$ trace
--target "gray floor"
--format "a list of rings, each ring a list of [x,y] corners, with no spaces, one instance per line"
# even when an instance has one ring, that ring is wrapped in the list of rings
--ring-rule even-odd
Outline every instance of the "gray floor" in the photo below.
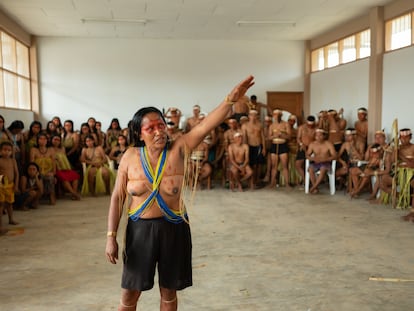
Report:
[[[380,282],[367,280],[371,276],[414,280],[414,224],[401,221],[399,217],[407,212],[370,204],[363,198],[351,200],[341,192],[331,197],[327,192],[317,195],[306,195],[300,190],[287,191],[283,189],[271,190],[264,189],[251,192],[233,193],[223,189],[198,191],[195,204],[189,211],[192,224],[194,286],[179,293],[179,310],[296,310],[301,311],[362,310],[414,310],[414,282]],[[16,311],[75,310],[116,310],[120,291],[121,264],[113,265],[106,262],[104,255],[108,197],[86,198],[79,202],[60,200],[57,206],[42,206],[37,210],[15,213],[25,232],[20,235],[0,237],[0,310]],[[158,286],[144,293],[139,303],[139,310],[157,310],[159,302]]]

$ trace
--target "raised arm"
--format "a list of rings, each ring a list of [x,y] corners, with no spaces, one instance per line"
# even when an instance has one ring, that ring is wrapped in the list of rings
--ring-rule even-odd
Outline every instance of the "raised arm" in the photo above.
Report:
[[[204,138],[209,132],[221,124],[229,115],[231,113],[233,104],[240,98],[245,95],[246,91],[254,84],[253,80],[254,78],[253,76],[249,76],[241,82],[236,86],[233,89],[225,98],[218,107],[215,108],[202,122],[197,125],[187,133],[182,136],[177,141],[183,142],[189,149],[194,149]]]

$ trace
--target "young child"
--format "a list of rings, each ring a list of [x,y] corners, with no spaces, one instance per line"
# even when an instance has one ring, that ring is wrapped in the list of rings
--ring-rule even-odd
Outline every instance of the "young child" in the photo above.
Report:
[[[21,194],[19,195],[22,207],[23,210],[27,210],[30,208],[36,209],[39,204],[39,200],[43,194],[43,183],[40,177],[40,173],[38,165],[34,162],[30,162],[27,166],[25,173],[21,178],[20,189],[21,187]]]
[[[18,191],[19,177],[17,165],[16,160],[12,157],[13,151],[13,144],[9,141],[4,141],[0,143],[0,235],[5,233],[8,231],[2,227],[2,220],[3,210],[6,209],[8,216],[9,220],[9,224],[14,225],[18,224],[13,218],[13,210],[12,205],[14,201],[14,194]]]

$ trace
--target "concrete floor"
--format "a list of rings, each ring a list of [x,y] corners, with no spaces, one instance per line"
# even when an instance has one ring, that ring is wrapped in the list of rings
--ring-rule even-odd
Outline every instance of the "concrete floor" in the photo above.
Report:
[[[414,257],[413,242],[414,224],[401,221],[400,217],[407,212],[368,204],[364,198],[351,200],[341,192],[331,197],[327,192],[317,195],[306,195],[300,190],[287,191],[283,189],[249,191],[242,193],[233,193],[223,189],[197,192],[195,205],[189,210],[192,224],[194,286],[179,293],[179,310],[266,310],[331,311],[346,310],[405,311],[414,309],[414,282],[380,282],[367,280],[372,276],[414,280]],[[119,299],[122,264],[110,265],[104,257],[106,235],[106,219],[109,197],[85,198],[81,201],[60,200],[56,206],[44,206],[28,212],[15,212],[16,220],[21,222],[24,234],[0,237],[0,310],[14,311],[77,310],[115,310]],[[158,286],[143,294],[139,303],[139,310],[157,310],[159,302]]]

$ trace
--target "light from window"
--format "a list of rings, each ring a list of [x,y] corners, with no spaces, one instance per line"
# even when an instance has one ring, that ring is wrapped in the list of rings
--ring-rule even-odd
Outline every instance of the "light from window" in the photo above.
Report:
[[[364,31],[359,34],[359,58],[362,58],[369,57],[371,53],[370,42],[370,31],[369,29],[365,31]]]
[[[311,54],[312,60],[312,71],[319,71],[324,69],[324,50],[325,49],[322,48],[312,51],[312,56]]]
[[[0,31],[0,107],[23,109],[31,110],[31,89],[29,52],[29,48],[11,36],[4,32]]]
[[[390,45],[390,49],[392,50],[404,47],[411,45],[412,41],[411,36],[411,13],[403,16],[396,18],[390,21],[391,25],[389,31],[391,32],[390,39],[391,40]]]
[[[343,38],[342,58],[342,63],[346,63],[357,60],[356,59],[356,52],[355,39],[355,35],[352,36],[344,39]]]
[[[338,42],[336,42],[327,46],[327,66],[328,68],[333,67],[339,65],[339,59]]]

